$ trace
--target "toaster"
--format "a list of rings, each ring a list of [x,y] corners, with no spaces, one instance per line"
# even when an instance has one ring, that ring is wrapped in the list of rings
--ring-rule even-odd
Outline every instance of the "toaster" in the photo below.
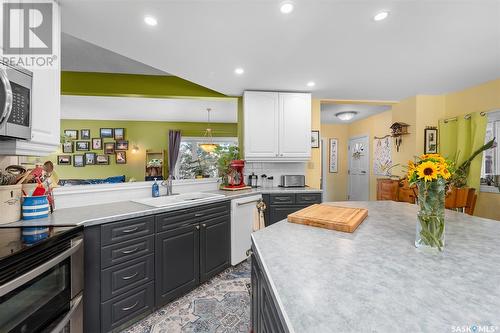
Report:
[[[305,187],[305,176],[303,175],[282,175],[280,181],[280,186],[283,187]]]

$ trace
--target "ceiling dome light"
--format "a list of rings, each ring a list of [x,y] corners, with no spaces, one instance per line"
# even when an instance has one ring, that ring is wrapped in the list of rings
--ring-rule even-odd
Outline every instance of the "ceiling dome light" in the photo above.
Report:
[[[152,26],[156,26],[158,24],[157,19],[151,16],[145,16],[144,18],[144,22],[148,25]]]
[[[244,69],[240,67],[239,67],[235,69],[234,72],[235,74],[240,75],[244,74]]]
[[[315,82],[313,81],[309,81],[307,84],[308,87],[314,87],[315,86]]]
[[[378,13],[373,17],[374,21],[381,21],[385,19],[389,16],[389,12],[387,11],[382,11]]]
[[[294,7],[293,3],[289,1],[286,1],[281,4],[280,9],[281,13],[286,14],[288,14],[292,12],[294,8]]]
[[[354,118],[354,116],[359,112],[352,111],[349,111],[345,112],[340,112],[334,115],[338,118],[343,121],[348,121]]]

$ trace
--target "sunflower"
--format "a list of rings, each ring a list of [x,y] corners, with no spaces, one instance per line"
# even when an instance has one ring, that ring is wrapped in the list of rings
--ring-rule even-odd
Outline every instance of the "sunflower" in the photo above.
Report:
[[[409,160],[408,162],[408,166],[407,177],[410,178],[411,178],[416,169],[416,167],[413,161]]]
[[[451,176],[451,174],[447,167],[448,166],[445,166],[441,168],[440,171],[441,176],[445,179],[449,179]]]
[[[435,162],[430,161],[426,161],[417,166],[417,171],[419,180],[420,179],[424,179],[424,181],[432,181],[433,179],[437,179],[439,174],[439,169]]]

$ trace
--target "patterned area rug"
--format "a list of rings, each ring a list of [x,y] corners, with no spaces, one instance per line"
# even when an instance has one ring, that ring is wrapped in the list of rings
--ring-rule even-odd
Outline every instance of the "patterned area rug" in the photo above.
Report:
[[[143,320],[124,331],[126,333],[166,333],[185,332],[207,333],[214,332],[221,333],[244,332],[250,332],[250,263],[246,261],[236,266],[228,269],[202,285],[188,294],[176,300],[155,312]]]

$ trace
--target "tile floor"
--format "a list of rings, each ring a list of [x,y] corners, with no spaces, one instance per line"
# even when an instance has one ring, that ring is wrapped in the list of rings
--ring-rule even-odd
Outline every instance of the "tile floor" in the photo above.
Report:
[[[235,267],[231,267],[191,292],[160,309],[136,324],[127,329],[122,333],[170,333],[183,332],[208,333],[215,332],[219,333],[250,332],[250,262],[246,261]]]

